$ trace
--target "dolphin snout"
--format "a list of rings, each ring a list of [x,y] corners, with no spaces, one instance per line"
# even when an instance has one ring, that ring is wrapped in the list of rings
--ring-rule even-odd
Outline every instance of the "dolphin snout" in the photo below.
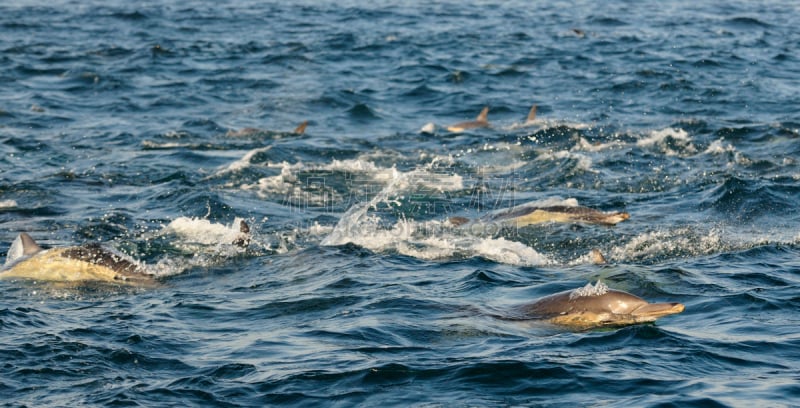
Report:
[[[632,314],[638,317],[646,317],[654,319],[669,315],[684,312],[685,306],[681,303],[674,302],[670,303],[655,303],[643,305],[632,312]]]

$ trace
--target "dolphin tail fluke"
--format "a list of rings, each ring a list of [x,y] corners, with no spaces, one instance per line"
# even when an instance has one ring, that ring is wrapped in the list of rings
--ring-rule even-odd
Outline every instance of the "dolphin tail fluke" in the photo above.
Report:
[[[304,121],[298,126],[294,129],[293,133],[299,135],[303,135],[308,124],[308,121]]]
[[[481,122],[486,122],[488,121],[488,117],[489,107],[487,106],[482,109],[482,110],[478,116],[477,115],[476,121]]]
[[[5,264],[9,264],[23,257],[32,255],[43,250],[28,234],[23,232],[19,234],[17,238],[13,242],[7,254],[6,260]]]
[[[537,106],[535,103],[530,110],[526,120],[526,122],[533,122],[535,119],[536,118]]]

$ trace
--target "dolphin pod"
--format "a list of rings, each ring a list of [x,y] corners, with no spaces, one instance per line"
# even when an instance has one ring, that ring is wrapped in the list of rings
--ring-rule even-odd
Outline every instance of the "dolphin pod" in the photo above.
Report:
[[[45,249],[38,245],[31,236],[22,232],[13,242],[8,252],[5,264],[0,271],[0,279],[24,279],[51,282],[101,282],[140,287],[154,287],[159,283],[155,275],[143,264],[125,255],[95,243],[75,246]],[[561,292],[540,298],[534,302],[516,307],[506,320],[541,320],[575,330],[583,330],[600,327],[610,327],[652,322],[661,317],[682,312],[685,306],[680,303],[649,303],[641,298],[626,292],[610,289],[599,280],[594,286],[590,283],[581,288]],[[243,220],[240,224],[241,236],[234,241],[233,245],[244,246],[249,245],[249,227]],[[593,254],[596,263],[604,263],[605,259],[596,249]]]
[[[649,303],[641,298],[626,292],[610,289],[603,283],[598,281],[594,286],[590,282],[585,286],[577,289],[564,291],[541,298],[532,303],[517,307],[513,320],[545,320],[551,323],[575,329],[588,329],[596,327],[615,326],[620,326],[651,322],[668,315],[679,313],[684,310],[684,305],[680,303]]]
[[[75,246],[45,249],[38,245],[31,236],[23,232],[13,242],[0,272],[0,279],[16,278],[56,282],[104,282],[135,286],[154,286],[158,284],[156,277],[145,265],[128,256],[94,243]],[[505,320],[540,320],[577,330],[652,322],[662,317],[682,312],[685,306],[680,303],[651,303],[630,293],[612,289],[599,281],[594,286],[590,283],[583,287],[546,296],[531,303],[516,307]],[[571,223],[584,223],[611,226],[631,218],[627,212],[605,212],[579,205],[539,205],[528,203],[488,214],[473,220],[463,217],[448,218],[450,224],[457,227],[476,224],[495,223],[517,227],[550,222]],[[490,127],[487,105],[474,120],[447,126],[449,132],[462,132],[466,130]],[[240,235],[231,244],[246,248],[250,242],[250,228],[243,220],[240,224]],[[226,136],[248,136],[265,131],[257,128],[246,128],[236,131],[229,131]],[[532,105],[524,125],[532,123],[536,120],[537,105]],[[597,249],[591,252],[593,262],[599,264],[605,263],[605,258]],[[305,131],[308,120],[296,127],[291,134],[302,135]]]

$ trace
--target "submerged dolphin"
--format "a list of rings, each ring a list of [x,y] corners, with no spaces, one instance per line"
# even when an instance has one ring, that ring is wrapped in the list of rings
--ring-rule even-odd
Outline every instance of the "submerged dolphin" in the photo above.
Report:
[[[149,272],[144,265],[123,254],[101,246],[95,243],[78,246],[43,249],[24,231],[13,242],[8,252],[5,264],[0,272],[0,279],[21,278],[42,281],[74,282],[83,281],[94,281],[143,286],[156,285],[155,276]]]
[[[524,204],[478,218],[474,221],[464,217],[450,217],[449,222],[457,227],[471,222],[484,223],[499,222],[517,227],[548,222],[574,223],[578,222],[605,225],[614,225],[631,217],[627,212],[604,212],[587,207],[581,206],[558,205],[542,206]]]
[[[256,134],[268,132],[267,130],[256,128],[247,127],[239,130],[229,130],[226,134],[226,136],[231,137],[241,137],[254,135]],[[297,135],[303,135],[308,124],[308,121],[304,121],[291,132],[292,134]]]
[[[590,283],[581,288],[561,292],[541,298],[533,303],[518,307],[513,320],[543,319],[555,324],[562,325],[577,329],[584,329],[607,326],[621,326],[641,323],[652,322],[661,317],[682,312],[685,306],[680,303],[649,303],[643,299],[629,293],[622,291],[610,289],[599,280],[594,286]]]
[[[457,123],[449,126],[447,128],[448,131],[456,133],[461,132],[468,129],[483,128],[489,127],[488,116],[489,106],[483,108],[483,109],[474,121],[469,121]]]
[[[13,242],[8,252],[5,263],[0,270],[0,279],[18,278],[54,282],[103,282],[139,286],[152,286],[157,285],[156,277],[144,264],[112,249],[104,247],[97,243],[90,243],[85,245],[45,249],[38,245],[29,234],[22,232]],[[231,244],[246,248],[250,242],[250,230],[248,224],[241,220],[239,234]]]

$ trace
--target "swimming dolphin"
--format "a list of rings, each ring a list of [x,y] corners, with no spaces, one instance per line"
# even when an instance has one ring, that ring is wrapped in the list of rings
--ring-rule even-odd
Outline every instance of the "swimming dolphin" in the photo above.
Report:
[[[487,223],[498,222],[511,225],[518,228],[529,225],[550,222],[575,223],[584,223],[606,225],[614,225],[631,217],[627,212],[603,212],[588,207],[563,205],[538,206],[528,204],[524,204],[481,217],[474,221],[464,217],[450,217],[449,222],[455,226],[459,226],[470,223]]]
[[[64,282],[78,282],[85,281],[104,282],[137,286],[157,286],[155,276],[144,264],[112,249],[104,247],[97,243],[91,243],[79,246],[64,247],[45,249],[38,245],[30,235],[22,232],[13,242],[8,252],[5,263],[0,270],[0,279],[19,278],[41,281]],[[250,229],[246,222],[240,221],[240,233],[231,244],[246,248],[250,242]]]
[[[142,286],[152,286],[156,284],[154,275],[148,272],[145,266],[129,257],[95,243],[77,246],[43,249],[24,231],[13,242],[8,252],[4,266],[0,271],[0,279],[21,278],[42,281],[75,282],[82,281],[93,281]]]
[[[256,134],[269,132],[263,129],[248,127],[238,130],[229,130],[226,134],[226,136],[231,137],[240,137],[251,136]],[[303,135],[308,124],[308,121],[304,121],[291,132],[292,134],[297,135]]]
[[[483,128],[489,127],[490,125],[487,118],[488,116],[489,106],[483,108],[483,109],[474,121],[469,121],[457,123],[449,126],[447,128],[448,131],[456,133],[461,132],[468,129]]]
[[[680,303],[649,303],[641,298],[623,291],[609,289],[607,285],[599,281],[594,286],[590,283],[581,288],[561,292],[541,298],[533,303],[518,307],[513,320],[544,319],[554,324],[566,326],[576,329],[585,329],[608,326],[621,326],[641,323],[652,322],[661,317],[682,312],[685,306]]]

